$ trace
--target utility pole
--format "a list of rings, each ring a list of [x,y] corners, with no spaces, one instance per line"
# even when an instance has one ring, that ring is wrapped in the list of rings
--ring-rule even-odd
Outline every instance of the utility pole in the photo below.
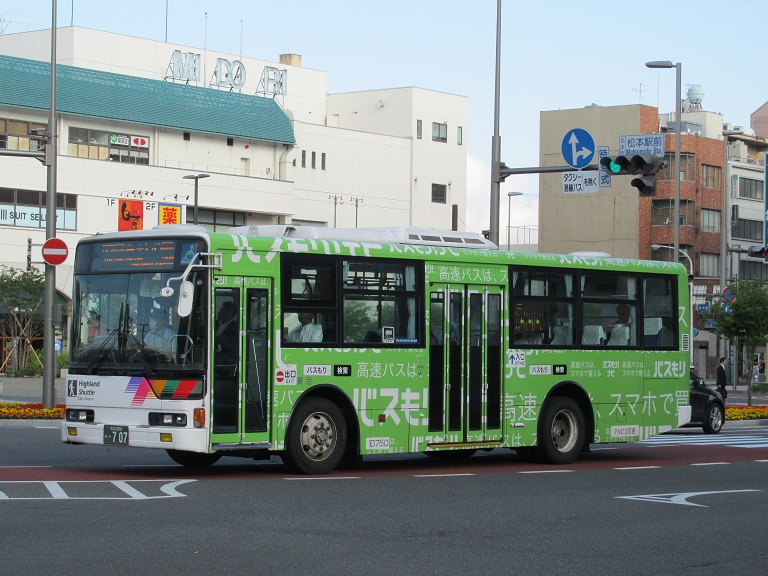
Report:
[[[46,146],[45,163],[47,167],[46,223],[46,240],[56,237],[57,154],[58,150],[56,116],[56,82],[57,0],[52,0],[50,105],[48,128],[48,140]],[[43,408],[55,408],[55,380],[56,362],[55,337],[53,311],[55,301],[56,281],[55,266],[46,263],[45,268],[44,303],[43,375]]]
[[[489,239],[496,244],[499,245],[499,227],[500,181],[500,151],[501,145],[499,133],[500,87],[501,31],[501,0],[497,0],[496,58],[495,79],[494,122],[494,131],[492,140],[491,181],[490,214]]]

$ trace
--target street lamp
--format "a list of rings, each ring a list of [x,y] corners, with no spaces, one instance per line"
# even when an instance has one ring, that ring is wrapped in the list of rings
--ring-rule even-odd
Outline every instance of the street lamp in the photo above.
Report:
[[[694,271],[692,259],[691,259],[686,250],[678,248],[677,252],[685,256],[689,264],[689,276],[691,280],[694,275]],[[662,249],[675,250],[672,246],[657,244],[651,244],[650,248],[654,250]]]
[[[511,198],[514,196],[522,196],[524,193],[517,191],[512,191],[508,193],[508,214],[507,237],[507,250],[511,249],[510,248],[510,244],[511,238],[510,240],[511,230]]]
[[[681,93],[681,63],[674,64],[670,61],[652,61],[645,64],[648,68],[676,68],[676,118],[675,127],[676,134],[675,155],[675,185],[674,208],[674,250],[678,251],[680,244],[680,167],[681,125],[682,104]]]
[[[210,177],[210,174],[204,173],[193,175],[187,175],[183,176],[183,179],[192,179],[195,181],[194,186],[194,195],[193,218],[193,224],[197,224],[198,218],[198,192],[199,180],[201,179]]]

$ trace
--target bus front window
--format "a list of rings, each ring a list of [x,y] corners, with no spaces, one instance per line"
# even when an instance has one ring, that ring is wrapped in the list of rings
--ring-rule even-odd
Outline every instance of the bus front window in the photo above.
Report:
[[[195,290],[193,310],[189,316],[179,317],[176,309],[177,297],[162,297],[159,291],[175,273],[143,273],[139,274],[82,274],[75,277],[73,309],[74,326],[70,360],[72,373],[89,374],[129,374],[154,376],[160,374],[167,375],[171,372],[191,372],[204,370],[206,323],[203,304],[204,290]],[[189,279],[196,282],[199,272],[193,272]]]

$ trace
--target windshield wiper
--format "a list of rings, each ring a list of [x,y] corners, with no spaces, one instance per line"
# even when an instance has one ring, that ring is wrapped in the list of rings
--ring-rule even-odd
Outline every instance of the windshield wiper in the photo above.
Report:
[[[119,328],[115,328],[112,332],[110,332],[101,344],[95,351],[93,355],[86,368],[86,373],[90,374],[97,363],[97,361],[101,359],[103,351],[105,350],[108,344],[109,344],[119,336]]]

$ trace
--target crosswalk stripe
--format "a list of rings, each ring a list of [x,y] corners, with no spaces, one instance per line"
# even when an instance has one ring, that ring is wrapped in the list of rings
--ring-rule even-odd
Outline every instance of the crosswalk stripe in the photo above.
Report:
[[[731,436],[721,435],[719,436],[659,436],[646,439],[639,442],[641,444],[651,446],[701,445],[717,445],[744,448],[768,448],[768,438],[761,436]]]

